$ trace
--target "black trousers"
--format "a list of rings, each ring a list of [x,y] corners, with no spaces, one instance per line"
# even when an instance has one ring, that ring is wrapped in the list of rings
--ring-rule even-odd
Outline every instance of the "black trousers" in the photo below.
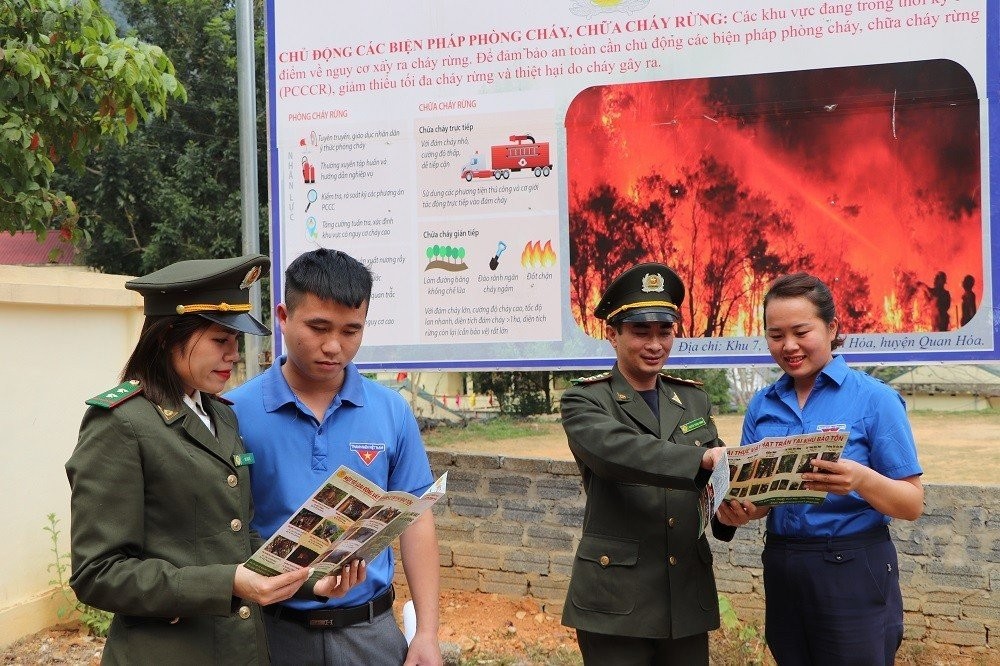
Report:
[[[768,535],[762,558],[766,601],[765,628],[767,643],[779,666],[809,664],[815,666],[891,666],[903,635],[903,613],[896,551],[886,527],[861,534],[829,539],[789,539]]]
[[[708,634],[704,633],[678,639],[664,639],[642,638],[609,635],[577,630],[577,638],[585,666],[707,666],[709,662]]]

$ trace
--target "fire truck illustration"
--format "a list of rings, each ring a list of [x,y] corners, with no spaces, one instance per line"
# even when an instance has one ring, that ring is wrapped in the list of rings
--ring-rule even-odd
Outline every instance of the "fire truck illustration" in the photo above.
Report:
[[[530,170],[536,177],[547,176],[551,173],[552,167],[548,142],[539,143],[529,134],[522,135],[510,135],[508,144],[491,146],[491,163],[488,168],[478,152],[470,158],[469,162],[462,167],[461,177],[470,182],[475,178],[483,178],[508,179],[511,172],[518,172],[522,170]]]

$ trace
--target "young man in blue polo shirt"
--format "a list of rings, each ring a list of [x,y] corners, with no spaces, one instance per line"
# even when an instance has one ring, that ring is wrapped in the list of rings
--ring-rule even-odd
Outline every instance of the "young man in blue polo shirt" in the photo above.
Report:
[[[361,345],[372,285],[372,273],[355,259],[337,250],[318,249],[297,257],[285,271],[285,300],[275,308],[287,352],[270,369],[226,395],[234,404],[247,450],[255,455],[251,476],[255,513],[252,526],[267,539],[335,469],[344,464],[389,491],[400,490],[419,495],[434,481],[417,425],[409,407],[399,394],[363,377],[352,362]],[[427,511],[400,536],[400,548],[417,618],[417,629],[409,647],[392,614],[394,561],[391,548],[361,566],[357,583],[340,599],[323,599],[305,595],[265,609],[265,620],[272,663],[281,664],[441,665],[438,639],[438,549],[432,513]]]

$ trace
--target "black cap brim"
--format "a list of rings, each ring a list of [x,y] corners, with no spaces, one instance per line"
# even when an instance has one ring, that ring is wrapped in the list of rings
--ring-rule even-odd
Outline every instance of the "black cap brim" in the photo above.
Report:
[[[197,315],[227,328],[253,335],[262,336],[268,336],[272,334],[271,330],[266,327],[249,313],[198,312]]]
[[[645,308],[638,308],[624,312],[621,317],[615,319],[614,323],[631,323],[652,322],[673,323],[679,321],[679,315],[675,310],[659,307],[647,307]]]

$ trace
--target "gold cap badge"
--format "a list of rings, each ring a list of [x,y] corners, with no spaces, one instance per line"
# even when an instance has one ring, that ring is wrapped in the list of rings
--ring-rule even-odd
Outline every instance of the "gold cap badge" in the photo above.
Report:
[[[642,278],[642,292],[663,292],[665,282],[663,276],[659,274],[647,274]]]

